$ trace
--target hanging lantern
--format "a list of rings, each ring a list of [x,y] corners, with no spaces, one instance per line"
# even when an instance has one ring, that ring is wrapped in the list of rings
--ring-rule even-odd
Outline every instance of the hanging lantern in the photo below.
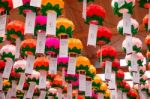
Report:
[[[111,98],[110,97],[110,93],[111,94],[109,89],[107,89],[104,94],[104,97],[107,99]]]
[[[57,89],[53,88],[50,88],[48,91],[48,98],[51,97],[53,97],[55,99],[57,96]]]
[[[125,81],[126,82],[121,83],[123,84],[123,88],[122,91],[125,92],[129,92],[131,88],[129,84]]]
[[[107,84],[103,82],[102,82],[100,86],[100,92],[104,93],[108,88]]]
[[[143,57],[142,53],[138,53],[136,54],[137,60],[138,67],[139,66],[143,66],[144,56]],[[127,66],[131,66],[131,55],[126,55],[125,59],[127,63]]]
[[[90,60],[86,57],[82,56],[78,56],[80,57],[77,57],[76,64],[76,68],[77,72],[82,71],[88,71],[89,66],[91,65]]]
[[[16,47],[13,45],[6,45],[2,47],[0,51],[2,61],[3,60],[10,60],[8,59],[14,60],[15,59]]]
[[[69,38],[68,41],[69,53],[71,53],[75,54],[73,53],[77,54],[81,54],[82,49],[83,51],[83,46],[81,41],[79,39],[73,38]]]
[[[59,39],[57,38],[51,37],[46,39],[45,48],[45,53],[48,55],[58,55],[59,53]]]
[[[46,30],[47,18],[46,16],[38,15],[40,16],[36,16],[35,25],[34,34],[36,37],[38,33],[45,33]]]
[[[132,44],[133,46],[132,47],[133,51],[137,53],[140,52],[141,52],[142,46],[142,42],[139,38],[133,37],[132,38]],[[124,51],[125,53],[127,48],[126,45],[126,39],[125,39],[122,44],[122,47]]]
[[[69,58],[67,57],[59,57],[58,56],[57,61],[58,70],[67,69],[68,67],[68,62]]]
[[[115,15],[122,16],[123,13],[127,13],[132,14],[133,13],[133,9],[135,5],[135,0],[125,0],[122,2],[119,1],[121,0],[112,0],[111,7],[112,5],[113,10]]]
[[[36,58],[36,59],[34,63],[34,69],[37,71],[46,71],[46,73],[49,69],[49,62],[48,58],[44,57],[40,57]]]
[[[3,43],[6,39],[6,35],[4,34],[0,34],[0,43]]]
[[[7,40],[9,40],[13,42],[15,42],[18,37],[20,40],[23,40],[24,36],[24,23],[20,21],[16,20],[14,21],[12,21],[8,23],[7,28],[7,33],[6,34]]]
[[[1,4],[0,7],[0,13],[3,14],[1,13],[6,13],[6,11],[8,15],[9,14],[11,9],[13,8],[12,0],[1,0],[0,3]]]
[[[108,44],[110,41],[112,37],[112,33],[111,32],[107,27],[102,26],[98,28],[97,35],[97,45],[101,45]]]
[[[33,6],[30,6],[30,1],[32,0],[23,0],[23,6],[20,6],[19,9],[19,13],[24,15],[24,16],[29,12],[37,12],[37,8]]]
[[[123,71],[124,70],[119,69],[116,73],[116,80],[118,81],[122,81],[123,80],[125,75]]]
[[[17,73],[22,73],[26,70],[25,69],[27,63],[26,60],[19,60],[15,62],[13,66],[14,71]]]
[[[101,78],[97,75],[93,78],[92,85],[92,87],[95,92],[99,93],[100,91],[100,86],[102,83],[103,82]]]
[[[4,60],[0,60],[0,73],[3,73],[5,67],[5,63],[6,64]]]
[[[78,79],[79,74],[78,76],[78,74],[72,75],[74,74],[67,74],[67,72],[65,72],[65,81],[69,81],[76,82]]]
[[[131,34],[134,35],[138,33],[139,29],[139,24],[135,19],[131,18],[130,17],[131,21]],[[124,19],[120,20],[117,26],[117,31],[122,35],[124,35],[123,30],[123,20]]]
[[[148,31],[148,21],[149,19],[147,14],[143,19],[143,22],[142,22],[146,31]]]
[[[150,35],[146,35],[148,36],[145,38],[145,44],[146,44],[149,51],[150,51]]]
[[[36,44],[36,40],[34,39],[27,39],[23,41],[22,40],[20,47],[21,52],[21,56],[25,57],[26,56],[31,55],[35,55]]]
[[[86,23],[88,24],[93,23],[97,25],[102,25],[104,20],[106,16],[106,12],[103,7],[100,6],[96,4],[91,4],[87,7],[86,16],[87,14]]]
[[[128,98],[131,99],[136,99],[137,97],[137,92],[135,90],[131,89],[127,94]]]
[[[14,82],[12,81],[18,82],[20,77],[20,74],[15,72],[13,69],[10,74],[10,76],[9,81]]]
[[[64,1],[62,0],[42,0],[42,3],[41,12],[43,15],[47,15],[48,12],[56,12],[57,13],[57,17],[58,16],[62,15],[62,11],[64,7]]]
[[[56,33],[57,37],[61,37],[61,35],[68,35],[68,37],[72,37],[73,31],[75,30],[75,26],[73,22],[65,18],[58,18],[56,22]]]
[[[92,65],[90,65],[88,70],[86,72],[86,76],[93,79],[96,74],[96,68]]]
[[[139,0],[139,3],[140,7],[146,8],[150,8],[150,2],[147,0]]]
[[[99,51],[98,49],[97,56],[99,59],[99,61],[101,56],[102,58],[102,60],[105,60],[103,61],[108,60],[112,61],[117,57],[117,53],[115,49],[111,46],[103,46]]]
[[[48,73],[47,78],[47,79],[49,82],[53,82],[55,77],[56,77],[56,74],[54,74]]]
[[[53,84],[52,82],[52,87],[55,88],[62,88],[62,84],[63,82],[61,77],[60,76],[56,76],[54,79]]]
[[[3,90],[4,92],[8,92],[9,88],[11,88],[11,82],[8,80],[3,80]]]
[[[40,95],[40,89],[39,91],[38,86],[35,86],[34,91],[33,98],[38,98]]]

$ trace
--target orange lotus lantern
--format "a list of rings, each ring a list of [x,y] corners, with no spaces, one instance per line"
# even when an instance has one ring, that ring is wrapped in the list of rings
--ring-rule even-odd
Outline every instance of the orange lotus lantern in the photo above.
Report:
[[[146,44],[149,51],[150,51],[150,35],[146,35],[148,36],[145,38],[145,44]]]
[[[140,7],[147,8],[147,9],[150,8],[150,4],[149,0],[139,0],[139,3]]]

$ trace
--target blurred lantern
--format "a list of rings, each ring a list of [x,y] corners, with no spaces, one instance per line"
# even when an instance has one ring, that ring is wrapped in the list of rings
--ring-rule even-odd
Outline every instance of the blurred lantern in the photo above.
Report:
[[[150,8],[150,2],[147,0],[139,0],[139,3],[140,7],[147,8],[147,9]]]
[[[9,14],[11,9],[13,8],[12,0],[1,0],[0,3],[1,4],[0,7],[0,14],[6,13],[6,11],[8,15]]]
[[[148,21],[149,19],[147,14],[143,19],[143,22],[142,22],[146,31],[148,31]]]
[[[119,69],[116,74],[116,80],[118,81],[122,81],[123,80],[125,75],[123,71],[124,70]]]

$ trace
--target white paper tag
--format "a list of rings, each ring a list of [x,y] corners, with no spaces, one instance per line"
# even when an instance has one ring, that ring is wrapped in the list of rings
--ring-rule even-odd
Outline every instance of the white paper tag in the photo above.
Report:
[[[86,89],[86,76],[83,74],[79,74],[79,90],[81,91],[85,91]]]
[[[47,21],[46,32],[47,35],[54,35],[55,37],[56,33],[56,25],[57,13],[51,12],[52,13],[48,13],[47,17]]]
[[[62,99],[63,95],[62,94],[62,90],[60,89],[58,89],[58,96],[57,94],[58,98],[58,99]]]
[[[23,5],[23,4],[22,0],[12,0],[13,4],[13,8],[17,8]]]
[[[17,83],[16,81],[12,81],[12,88],[11,93],[11,97],[16,97],[16,93],[17,89],[16,91]]]
[[[117,99],[122,99],[123,94],[121,90],[118,90],[117,97]]]
[[[129,35],[129,37],[127,34],[126,39],[126,53],[128,54],[133,52],[133,47],[132,40],[132,36]]]
[[[148,19],[148,32],[150,29],[150,9],[149,7]]]
[[[76,57],[69,57],[69,61],[68,65],[67,74],[75,74],[76,68]]]
[[[1,73],[0,75],[0,91],[2,91],[3,85],[3,81]]]
[[[11,90],[12,92],[11,88],[9,88],[6,95],[5,99],[11,99]]]
[[[86,81],[86,87],[85,96],[90,96],[91,98],[92,94],[92,82],[90,81]]]
[[[17,87],[18,90],[22,90],[23,88],[26,77],[25,73],[21,73],[21,75],[18,86]]]
[[[67,99],[72,99],[72,84],[70,83],[68,84],[67,95]]]
[[[87,0],[83,0],[83,9],[82,16],[86,21],[86,10],[87,4]]]
[[[127,99],[127,93],[123,92],[123,99]]]
[[[42,0],[31,0],[30,2],[30,6],[39,7],[41,7],[41,4]]]
[[[4,92],[0,92],[0,99],[5,99],[5,95]]]
[[[104,94],[98,94],[98,99],[104,99]]]
[[[5,29],[6,31],[6,25],[7,15],[6,14],[4,15],[0,15],[0,32],[1,34],[5,34],[6,33]]]
[[[52,74],[57,74],[57,58],[51,57],[49,61],[50,61],[49,64],[49,72]]]
[[[131,56],[131,65],[132,71],[133,71],[137,72],[138,70],[137,58],[136,54],[133,53]]]
[[[125,4],[125,0],[118,0],[118,7],[120,7],[124,5]]]
[[[62,72],[62,77],[63,87],[65,84],[65,69],[63,67]]]
[[[35,23],[36,13],[30,12],[28,12],[26,16],[25,27],[25,32],[26,34],[30,34],[34,35]]]
[[[112,73],[111,78],[111,80],[109,82],[109,89],[114,89],[112,90],[116,89],[116,78],[115,73]]]
[[[46,89],[46,72],[40,72],[39,87],[39,89]]]
[[[36,84],[35,82],[31,82],[28,90],[26,96],[26,98],[28,98],[32,99],[34,92],[34,91]]]
[[[4,71],[2,77],[6,79],[9,79],[12,68],[13,64],[13,61],[12,60],[8,60],[6,63],[6,65],[4,69]]]
[[[40,99],[45,99],[46,95],[46,91],[41,91],[39,98]]]
[[[147,93],[143,91],[140,91],[140,99],[149,99],[147,97]]]
[[[15,59],[18,59],[20,55],[20,47],[21,41],[19,37],[16,41],[16,50]]]
[[[87,45],[91,45],[96,46],[96,42],[97,36],[98,26],[93,24],[90,24],[89,28],[88,39]]]
[[[139,72],[133,72],[133,82],[137,84],[141,83],[140,82],[140,77]]]
[[[111,90],[111,99],[117,99],[117,94],[116,90]]]
[[[110,80],[111,78],[112,66],[112,62],[108,61],[106,61],[105,70],[105,78],[106,80]]]
[[[45,47],[46,35],[45,33],[38,33],[37,41],[36,46],[36,53],[40,53],[44,54],[45,50]]]
[[[126,34],[131,34],[131,18],[130,20],[131,16],[132,15],[125,13],[123,15],[123,33]]]
[[[26,74],[32,74],[34,61],[35,60],[35,56],[31,55],[30,54],[27,58],[27,62],[26,66],[27,64],[25,71]]]
[[[68,39],[60,39],[60,43],[59,56],[62,57],[68,57]]]

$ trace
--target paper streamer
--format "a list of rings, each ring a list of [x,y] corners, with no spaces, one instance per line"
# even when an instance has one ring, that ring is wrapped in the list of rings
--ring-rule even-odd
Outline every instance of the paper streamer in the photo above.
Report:
[[[53,99],[53,96],[48,96],[48,99]]]
[[[16,81],[12,81],[12,88],[11,93],[11,97],[16,97],[16,93],[17,89],[16,91],[17,83]]]
[[[58,99],[62,99],[63,95],[62,97],[62,90],[60,89],[58,89],[58,96],[57,94],[58,98]]]
[[[111,78],[112,66],[112,62],[108,61],[106,61],[105,72],[105,78],[106,80],[110,80]]]
[[[148,18],[148,32],[150,29],[150,9],[149,7]]]
[[[6,33],[5,29],[6,31],[6,26],[7,14],[3,15],[0,15],[0,32],[1,34],[5,34]]]
[[[1,75],[0,73],[0,91],[2,91],[3,85],[2,73]]]
[[[46,75],[47,77],[46,71],[40,71],[40,75],[39,84],[39,89],[46,89]]]
[[[52,74],[57,74],[57,56],[55,57],[49,57],[49,62],[50,60],[49,65],[49,72]]]
[[[86,21],[86,10],[87,4],[87,0],[83,0],[83,9],[82,16]]]
[[[138,67],[137,60],[138,62],[136,54],[134,52],[131,56],[131,67],[133,72],[137,72],[138,71]]]
[[[139,72],[133,72],[133,81],[135,84],[139,84],[140,82],[140,76]]]
[[[132,36],[131,35],[127,35],[126,38],[126,54],[129,54],[133,52],[133,47],[132,40]]]
[[[2,77],[6,79],[9,79],[11,71],[13,64],[13,60],[7,60],[6,65],[4,69]]]
[[[125,0],[118,0],[118,7],[120,7],[125,4]]]
[[[98,99],[104,99],[104,94],[100,93],[98,93]]]
[[[5,99],[11,99],[11,90],[12,92],[11,88],[9,88],[6,95]]]
[[[109,89],[114,90],[116,89],[116,77],[115,73],[112,73],[111,78],[111,80],[109,82]]]
[[[126,34],[130,34],[131,36],[131,18],[130,20],[131,16],[131,15],[127,13],[123,13],[123,33]]]
[[[46,91],[41,91],[40,94],[39,99],[45,99],[46,95]]]
[[[23,99],[26,99],[27,93],[28,92],[24,91],[24,95]]]
[[[47,35],[54,35],[55,37],[56,33],[56,25],[57,13],[53,12],[49,12],[51,13],[48,13],[47,18],[46,32]]]
[[[32,99],[34,92],[34,91],[36,84],[35,82],[31,82],[28,90],[26,96],[26,98],[28,98]]]
[[[42,0],[31,0],[30,2],[30,6],[39,7],[41,7],[41,4]]]
[[[26,66],[27,64],[25,71],[26,74],[32,74],[34,61],[35,60],[35,56],[31,55],[28,55],[27,59],[27,63]]]
[[[148,99],[147,93],[143,91],[140,91],[139,95],[140,93],[140,99]]]
[[[123,92],[123,99],[129,99],[127,97],[127,93]]]
[[[21,41],[19,37],[16,41],[16,48],[15,59],[18,59],[20,56],[20,47]]]
[[[79,90],[81,91],[85,91],[86,89],[86,79],[85,72],[80,71],[79,78]]]
[[[61,37],[60,39],[60,43],[59,56],[62,57],[68,57],[68,38],[66,37]]]
[[[87,96],[91,97],[92,95],[92,83],[91,79],[87,79],[86,84],[85,96]]]
[[[96,47],[96,42],[97,36],[98,26],[93,24],[90,24],[89,29],[88,38],[87,45],[91,45]]]
[[[5,99],[5,95],[4,92],[0,92],[0,99]]]
[[[76,56],[70,56],[69,59],[68,65],[67,74],[75,74],[76,72],[75,73],[76,69],[76,58],[77,60]]]
[[[30,34],[34,35],[34,28],[35,30],[34,26],[35,28],[35,23],[36,13],[32,12],[28,12],[26,16],[25,27],[25,34]]]
[[[123,95],[122,91],[120,90],[118,90],[117,96],[118,98],[116,99],[122,99]]]
[[[111,90],[111,99],[117,99],[117,94],[116,90]]]
[[[18,90],[22,90],[25,82],[26,77],[25,73],[21,73],[21,75],[18,86],[17,87]]]
[[[45,47],[46,35],[45,33],[38,33],[36,47],[36,53],[39,53],[44,54],[45,51]]]
[[[22,0],[12,0],[13,4],[13,8],[17,8],[23,5],[23,4]]]
[[[71,83],[72,82],[68,83],[67,94],[67,99],[72,99],[72,84]]]

